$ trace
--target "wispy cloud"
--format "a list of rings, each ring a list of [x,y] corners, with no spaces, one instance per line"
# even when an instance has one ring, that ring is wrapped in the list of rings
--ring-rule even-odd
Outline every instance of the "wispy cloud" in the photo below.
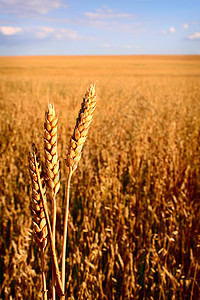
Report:
[[[196,33],[189,35],[189,37],[188,38],[192,40],[196,39],[200,39],[200,32],[196,32]]]
[[[120,12],[121,13],[119,13],[106,6],[101,7],[103,8],[99,8],[94,11],[96,12],[84,12],[83,14],[86,18],[80,21],[81,25],[97,29],[103,31],[119,32],[126,33],[138,33],[146,31],[146,23],[139,22],[135,22],[132,20],[137,18],[137,15]]]
[[[69,28],[57,28],[49,27],[41,26],[43,27],[38,27],[38,28],[34,30],[34,34],[35,38],[40,39],[44,39],[48,38],[62,40],[94,40],[94,37],[87,36],[81,35],[76,31]]]
[[[175,28],[174,27],[170,27],[169,31],[170,33],[174,33],[175,32]]]
[[[62,39],[75,40],[81,40],[86,39],[86,40],[90,38],[82,35],[80,35],[77,31],[70,29],[66,28],[62,28],[57,30],[56,31],[55,37],[58,39]]]
[[[173,27],[171,27],[167,30],[162,30],[160,33],[164,35],[171,33],[174,33],[175,32],[175,28]]]
[[[21,32],[21,28],[19,27],[5,26],[1,26],[0,28],[0,32],[4,35],[14,35],[20,32]]]
[[[90,19],[95,20],[100,20],[117,19],[131,18],[135,17],[135,15],[126,13],[118,13],[114,11],[110,8],[104,5],[103,7],[95,10],[95,12],[87,12],[83,13],[84,16]]]
[[[183,28],[186,29],[190,28],[189,27],[189,25],[185,23],[184,25],[183,23]]]
[[[36,38],[40,39],[44,39],[52,35],[55,31],[55,29],[50,27],[40,27],[35,30],[33,28],[33,30],[35,37]]]
[[[92,19],[100,19],[98,20],[107,19],[115,19],[124,18],[133,17],[129,14],[125,13],[101,13],[95,12],[97,13],[89,12],[85,12],[84,15],[89,18]]]
[[[0,5],[1,13],[7,13],[20,14],[29,13],[46,14],[50,11],[54,10],[67,5],[64,5],[64,0],[54,0],[56,1],[48,0],[34,0],[30,1],[24,0],[0,0]]]

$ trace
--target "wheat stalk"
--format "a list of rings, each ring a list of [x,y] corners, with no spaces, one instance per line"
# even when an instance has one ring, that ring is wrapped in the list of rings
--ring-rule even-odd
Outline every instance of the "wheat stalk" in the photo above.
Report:
[[[33,223],[33,234],[36,242],[40,248],[41,250],[42,271],[43,291],[43,300],[47,300],[46,280],[45,276],[44,267],[44,250],[47,244],[47,237],[48,233],[46,221],[43,204],[42,196],[40,190],[40,186],[38,180],[38,176],[36,170],[36,160],[38,164],[37,169],[38,167],[38,173],[40,177],[43,194],[43,196],[46,200],[46,187],[44,177],[44,175],[42,171],[42,165],[41,163],[39,154],[34,144],[32,146],[32,150],[29,155],[29,166],[30,174],[32,182],[32,201]]]
[[[52,231],[54,247],[55,247],[55,241],[56,219],[56,195],[59,190],[60,186],[60,177],[59,164],[57,150],[57,122],[58,120],[55,114],[55,110],[53,105],[49,104],[45,112],[44,133],[44,146],[45,158],[46,178],[46,182],[51,192],[52,199],[53,205],[53,214]],[[54,272],[52,272],[52,279],[53,283],[52,290],[52,299],[55,300],[56,297]]]
[[[66,204],[65,209],[65,213],[64,228],[63,235],[62,258],[62,269],[61,274],[62,282],[63,286],[62,287],[65,293],[65,268],[66,252],[67,232],[67,228],[69,208],[69,192],[71,177],[73,173],[77,167],[82,154],[82,149],[84,144],[87,137],[88,130],[93,118],[93,114],[96,107],[96,102],[95,85],[91,85],[87,91],[83,100],[76,123],[75,127],[74,132],[70,140],[70,145],[68,151],[66,163],[69,168],[69,171],[67,181],[65,198]]]

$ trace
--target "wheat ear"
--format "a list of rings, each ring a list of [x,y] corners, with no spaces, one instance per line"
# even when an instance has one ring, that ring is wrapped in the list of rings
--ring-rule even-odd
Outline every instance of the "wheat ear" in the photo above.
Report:
[[[45,112],[44,133],[44,145],[45,159],[46,177],[46,181],[47,185],[51,191],[52,200],[53,204],[53,214],[52,231],[54,247],[55,247],[55,241],[56,219],[56,195],[59,190],[60,186],[60,174],[58,157],[57,150],[57,122],[58,120],[55,114],[55,110],[53,105],[49,104]],[[54,272],[52,272],[52,279],[53,283],[52,290],[52,299],[55,300],[56,297],[55,292],[55,283]]]
[[[60,186],[60,177],[59,164],[57,150],[57,123],[58,119],[55,115],[55,111],[54,107],[50,103],[47,108],[45,113],[44,132],[44,142],[45,158],[46,178],[47,185],[48,185],[52,192],[53,196],[55,196],[59,190]]]
[[[75,129],[73,134],[70,140],[70,144],[67,157],[67,165],[72,171],[73,172],[76,170],[78,163],[81,157],[82,151],[83,146],[86,139],[90,124],[92,122],[93,116],[94,111],[96,107],[96,102],[95,85],[91,85],[89,89],[87,91],[83,100],[76,123]]]
[[[59,296],[63,296],[64,295],[63,291],[62,286],[60,275],[55,248],[53,241],[53,239],[48,211],[46,199],[46,190],[44,190],[43,185],[43,178],[41,170],[41,162],[37,159],[39,158],[38,151],[34,144],[32,146],[32,152],[30,156],[29,161],[29,163],[31,159],[31,165],[30,169],[34,172],[31,172],[31,176],[33,176],[34,180],[34,182],[32,181],[40,195],[42,201],[41,202],[42,207],[43,205],[43,210],[45,215],[46,223],[48,231],[48,237],[50,244],[51,253],[53,262],[55,275],[56,281],[56,285]]]
[[[82,151],[83,146],[87,137],[88,130],[93,118],[93,114],[96,107],[96,102],[95,85],[91,85],[87,91],[83,100],[76,123],[75,127],[74,132],[70,140],[70,143],[68,151],[67,158],[66,162],[69,169],[66,188],[65,199],[66,202],[65,211],[64,229],[63,236],[62,259],[62,268],[61,275],[63,287],[63,291],[65,292],[65,267],[66,253],[67,231],[68,218],[69,208],[69,192],[71,177],[73,173],[76,169],[79,161],[81,157]]]
[[[47,300],[46,280],[45,276],[44,267],[44,250],[47,244],[47,237],[48,233],[46,221],[41,193],[40,192],[40,188],[36,171],[35,158],[38,164],[38,172],[40,177],[42,189],[43,191],[43,197],[47,198],[46,197],[46,187],[44,178],[44,174],[42,172],[42,165],[41,163],[39,154],[34,144],[33,144],[32,148],[32,152],[30,152],[29,157],[29,166],[30,174],[32,182],[32,201],[33,223],[33,234],[36,242],[40,248],[41,250],[42,273],[43,289],[43,300]]]

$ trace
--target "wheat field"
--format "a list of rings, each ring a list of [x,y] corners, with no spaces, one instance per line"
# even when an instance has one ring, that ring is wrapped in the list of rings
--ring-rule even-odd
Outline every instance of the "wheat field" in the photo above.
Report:
[[[44,161],[43,140],[43,132],[45,117],[45,110],[50,102],[54,104],[58,118],[57,130],[58,138],[58,156],[61,171],[60,180],[60,189],[57,195],[57,204],[56,245],[59,267],[61,261],[65,190],[67,171],[66,161],[70,139],[83,96],[90,83],[96,83],[97,105],[93,121],[83,150],[83,154],[77,169],[71,180],[68,228],[66,271],[66,299],[150,299],[169,300],[182,299],[195,300],[200,297],[200,56],[112,56],[54,57],[0,57],[0,299],[42,299],[41,261],[38,248],[32,236],[31,199],[31,180],[28,167],[28,156],[32,142],[36,144]],[[45,253],[45,269],[47,284],[51,284],[52,278],[50,272],[52,263],[48,244]],[[49,212],[52,208],[52,202],[48,201]],[[53,217],[50,213],[51,222]]]

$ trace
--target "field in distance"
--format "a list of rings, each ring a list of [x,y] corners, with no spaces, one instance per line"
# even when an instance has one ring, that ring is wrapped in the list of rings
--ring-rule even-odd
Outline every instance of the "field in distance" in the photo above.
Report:
[[[97,106],[78,168],[73,176],[70,194],[70,214],[69,218],[66,269],[67,287],[67,299],[198,299],[200,295],[200,130],[200,56],[39,56],[37,57],[0,57],[0,227],[1,231],[0,246],[1,251],[0,266],[0,299],[42,299],[41,265],[38,248],[30,232],[32,227],[31,206],[31,183],[28,167],[28,155],[33,141],[37,144],[43,160],[43,140],[44,112],[48,103],[54,103],[58,121],[58,151],[61,168],[61,187],[57,201],[57,230],[56,243],[59,258],[61,253],[61,243],[64,209],[64,189],[67,173],[65,161],[70,140],[83,97],[90,84],[96,82]],[[46,250],[46,273],[48,284],[52,281],[48,273],[51,268],[50,255]],[[51,212],[51,203],[47,204]]]

